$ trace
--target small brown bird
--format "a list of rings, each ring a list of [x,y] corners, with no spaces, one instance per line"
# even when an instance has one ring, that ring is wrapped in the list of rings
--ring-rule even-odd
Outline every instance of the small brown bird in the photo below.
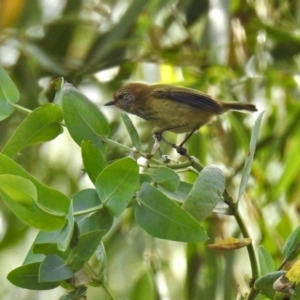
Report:
[[[182,155],[187,152],[183,145],[194,132],[202,126],[214,120],[215,116],[222,114],[230,110],[257,112],[255,105],[246,103],[230,102],[221,102],[213,99],[208,95],[193,89],[180,87],[164,84],[157,84],[149,85],[141,83],[131,83],[122,87],[115,92],[113,96],[113,100],[104,105],[114,105],[123,110],[129,113],[134,114],[148,121],[161,129],[153,132],[158,140],[163,140],[174,147]],[[177,133],[182,133],[189,132],[183,142],[178,146],[167,142],[162,136],[163,131],[171,131]]]

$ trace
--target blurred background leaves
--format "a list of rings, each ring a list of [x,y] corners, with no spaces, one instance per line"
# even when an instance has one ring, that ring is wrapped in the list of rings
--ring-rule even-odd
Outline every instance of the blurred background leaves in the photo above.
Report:
[[[110,108],[103,108],[102,104],[111,99],[113,91],[129,81],[161,82],[190,87],[206,92],[218,99],[252,102],[265,113],[248,189],[241,202],[242,214],[256,245],[263,245],[270,253],[278,267],[282,259],[282,247],[286,238],[299,222],[300,169],[300,101],[300,77],[299,73],[300,59],[300,1],[184,0],[171,1],[149,0],[67,0],[63,1],[23,0],[0,0],[0,62],[7,70],[20,91],[20,105],[32,109],[43,103],[53,101],[54,91],[50,84],[51,80],[63,76],[96,103],[111,122],[111,138],[132,147],[119,113]],[[242,293],[245,288],[241,279],[249,274],[245,249],[234,253],[217,254],[207,250],[204,244],[184,244],[153,239],[139,229],[133,222],[133,212],[129,209],[116,220],[113,228],[104,241],[106,247],[108,284],[117,299],[146,299],[146,294],[153,300],[158,296],[165,299],[198,299],[204,295],[210,299],[235,299],[236,287],[239,283]],[[248,152],[249,139],[255,116],[230,113],[211,125],[203,128],[192,137],[187,145],[190,154],[199,158],[202,163],[219,165],[225,173],[230,194],[237,197],[242,167]],[[79,148],[65,132],[54,141],[23,150],[17,159],[28,171],[46,184],[54,187],[69,195],[91,184],[83,172]],[[1,202],[0,228],[1,299],[12,299],[18,290],[19,299],[57,299],[56,291],[36,292],[21,290],[11,285],[5,278],[8,272],[21,263],[36,232],[22,224]],[[237,227],[230,217],[212,215],[204,224],[212,241],[237,234]],[[0,124],[0,143],[1,149],[25,115],[17,113]],[[150,151],[152,145],[151,126],[130,115],[137,128],[144,151]],[[108,148],[107,157],[111,160],[127,156],[121,149]],[[100,299],[99,289],[90,289],[89,299]],[[194,181],[196,175],[191,174],[181,177],[188,182]],[[162,151],[178,158],[168,146]],[[176,140],[176,136],[170,133],[168,138]]]

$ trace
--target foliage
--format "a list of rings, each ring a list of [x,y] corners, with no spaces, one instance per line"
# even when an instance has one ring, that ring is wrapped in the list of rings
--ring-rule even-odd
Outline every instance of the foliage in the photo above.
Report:
[[[89,299],[155,299],[159,298],[182,299],[198,299],[205,295],[210,299],[300,299],[299,252],[299,144],[299,38],[297,34],[299,2],[253,1],[210,2],[202,1],[94,1],[78,0],[55,4],[19,0],[13,10],[10,1],[0,1],[0,49],[1,53],[0,78],[0,127],[1,135],[0,174],[1,220],[4,225],[1,233],[1,263],[7,260],[11,265],[3,277],[8,276],[0,293],[7,295],[17,287],[34,290],[33,294],[20,294],[20,299],[37,299],[38,291],[47,290],[47,299],[51,299],[50,290],[60,286],[64,288],[53,295],[53,299],[80,299],[87,295]],[[194,134],[187,144],[189,156],[176,158],[168,145],[160,145],[165,156],[163,161],[148,155],[151,141],[151,129],[135,118],[122,114],[113,115],[111,108],[98,109],[122,83],[135,80],[157,81],[191,87],[210,93],[216,98],[253,102],[264,112],[252,117],[232,113]],[[16,244],[31,243],[17,255]],[[203,247],[209,238],[209,249]],[[67,145],[66,137],[73,139]],[[53,159],[52,152],[59,153]],[[248,283],[244,276],[251,278]]]

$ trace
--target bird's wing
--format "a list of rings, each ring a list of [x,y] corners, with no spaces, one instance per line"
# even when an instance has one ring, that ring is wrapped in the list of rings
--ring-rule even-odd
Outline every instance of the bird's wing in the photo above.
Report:
[[[220,114],[223,110],[221,105],[216,101],[214,100],[208,95],[192,89],[186,88],[174,87],[176,88],[169,88],[159,87],[151,92],[152,95],[161,98],[166,98],[175,101],[181,102],[189,105],[193,107],[206,110],[216,114]]]

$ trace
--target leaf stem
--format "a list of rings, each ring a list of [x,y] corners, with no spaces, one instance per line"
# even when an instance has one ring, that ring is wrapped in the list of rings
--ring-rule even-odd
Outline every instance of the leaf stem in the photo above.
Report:
[[[31,110],[30,110],[17,104],[13,103],[10,102],[10,106],[11,105],[17,109],[19,111],[26,114],[29,114],[33,111]]]
[[[100,205],[92,207],[91,208],[79,211],[73,213],[74,216],[82,215],[85,214],[95,212],[99,210],[103,209],[104,205],[102,204],[101,204]]]

